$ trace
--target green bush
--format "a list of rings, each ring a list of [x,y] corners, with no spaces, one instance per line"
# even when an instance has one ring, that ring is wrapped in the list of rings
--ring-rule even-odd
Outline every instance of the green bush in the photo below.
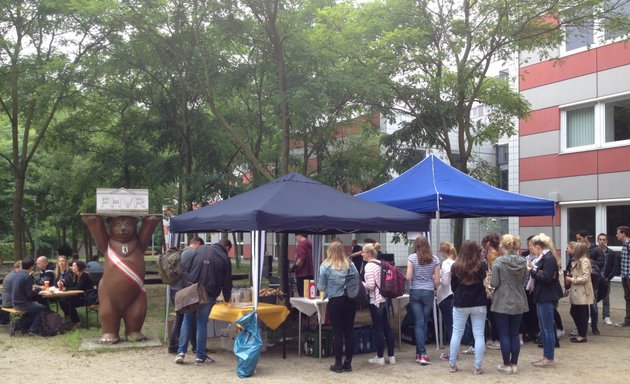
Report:
[[[12,242],[10,243],[0,243],[0,262],[9,261],[15,261],[16,258],[13,252],[13,248],[14,246]],[[31,253],[31,249],[30,244],[26,244],[26,253],[27,255]]]

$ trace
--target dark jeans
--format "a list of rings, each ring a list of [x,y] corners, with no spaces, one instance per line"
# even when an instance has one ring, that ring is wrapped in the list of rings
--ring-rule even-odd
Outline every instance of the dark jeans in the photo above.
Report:
[[[520,351],[520,340],[518,336],[519,331],[522,320],[522,314],[513,315],[498,313],[494,312],[494,317],[500,343],[502,357],[504,365],[517,365]]]
[[[76,309],[78,307],[86,306],[85,299],[81,296],[75,296],[77,297],[72,297],[64,299],[59,299],[59,305],[66,316],[69,316],[72,322],[75,324],[80,322],[80,318]]]
[[[453,295],[449,295],[448,297],[441,301],[438,305],[441,313],[444,326],[444,329],[446,333],[446,338],[445,343],[449,343],[452,335],[453,317],[452,313],[453,309]],[[469,332],[472,334],[472,331]]]
[[[590,310],[591,326],[593,330],[599,329],[598,328],[598,305],[596,300],[597,300],[600,279],[597,279],[597,281],[593,280],[594,302],[594,303],[589,306]]]
[[[625,308],[625,312],[624,323],[626,324],[630,324],[630,277],[622,277],[622,286],[624,293]]]
[[[587,333],[589,313],[589,305],[581,305],[571,304],[570,310],[570,314],[575,322],[577,329],[579,337],[586,337]]]
[[[344,344],[345,346],[345,360],[351,363],[354,350],[354,333],[353,328],[356,311],[356,304],[346,296],[334,297],[329,299],[327,310],[329,314],[331,322],[333,334],[333,351],[336,365],[341,365],[344,352]]]
[[[369,307],[373,324],[373,339],[377,354],[379,358],[384,356],[385,343],[387,346],[388,356],[394,356],[395,345],[394,336],[389,321],[387,303],[383,302],[377,307],[374,305],[369,305]]]
[[[42,311],[47,308],[43,304],[36,302],[31,302],[27,304],[20,306],[14,306],[15,309],[27,312],[28,313],[24,314],[18,323],[16,323],[16,327],[21,330],[26,330],[28,326],[28,331],[34,333],[38,332],[41,324],[42,318]]]
[[[537,313],[536,310],[536,305],[533,301],[533,294],[526,292],[529,310],[523,314],[523,319],[521,327],[521,333],[527,334],[527,340],[535,340],[539,330]]]

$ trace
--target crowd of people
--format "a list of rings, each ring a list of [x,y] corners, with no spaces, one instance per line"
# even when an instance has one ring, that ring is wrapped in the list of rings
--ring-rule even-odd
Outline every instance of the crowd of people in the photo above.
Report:
[[[458,253],[452,243],[440,243],[439,256],[433,255],[427,238],[421,235],[414,240],[413,252],[407,259],[406,278],[409,284],[409,309],[413,314],[416,346],[415,359],[420,366],[432,364],[426,346],[429,319],[437,304],[442,315],[442,325],[450,350],[439,357],[448,362],[448,370],[453,373],[458,371],[457,364],[463,339],[471,346],[462,353],[474,355],[473,375],[483,374],[483,361],[486,348],[500,349],[502,361],[496,368],[499,373],[514,374],[519,373],[519,356],[521,347],[526,342],[536,342],[541,349],[541,356],[531,363],[535,368],[555,367],[555,351],[561,338],[568,337],[557,309],[560,298],[568,296],[571,316],[576,328],[570,332],[570,343],[586,343],[589,323],[592,335],[599,335],[597,302],[603,301],[602,321],[611,327],[609,292],[610,279],[621,275],[626,303],[626,318],[615,326],[630,327],[630,227],[620,226],[615,234],[622,245],[621,258],[617,259],[608,247],[606,234],[598,234],[596,244],[590,242],[588,231],[578,231],[574,242],[570,242],[567,248],[567,265],[564,269],[551,237],[543,233],[531,236],[523,244],[518,236],[490,234],[482,239],[481,246],[472,240],[463,241]],[[329,367],[331,371],[339,373],[351,371],[354,347],[353,327],[357,306],[345,289],[347,275],[362,274],[368,295],[376,356],[367,359],[370,365],[396,364],[393,332],[389,323],[387,301],[380,293],[381,276],[378,255],[380,244],[369,241],[359,251],[354,243],[352,253],[346,256],[342,243],[333,241],[327,251],[326,258],[321,265],[317,286],[329,300],[328,307],[332,327],[334,364]],[[528,249],[519,254],[522,248]]]
[[[14,328],[9,331],[13,334],[20,333],[25,335],[34,336],[40,334],[40,328],[44,311],[49,308],[49,300],[40,295],[41,291],[54,287],[58,290],[80,290],[84,292],[80,295],[59,299],[59,306],[64,314],[64,324],[69,324],[68,329],[80,327],[81,322],[76,308],[98,303],[98,293],[91,276],[86,270],[86,265],[83,261],[75,260],[69,265],[67,256],[59,255],[56,264],[51,263],[46,256],[39,256],[36,261],[29,257],[15,263],[13,270],[3,279],[2,294],[2,307],[14,309],[25,313],[22,317],[10,325]]]

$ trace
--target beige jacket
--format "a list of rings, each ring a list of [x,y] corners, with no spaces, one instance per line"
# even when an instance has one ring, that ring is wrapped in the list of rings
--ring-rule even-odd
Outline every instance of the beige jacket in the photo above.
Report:
[[[591,265],[589,257],[582,257],[581,259],[572,261],[571,273],[572,277],[569,299],[571,304],[580,305],[589,305],[594,303],[594,293],[591,281]]]

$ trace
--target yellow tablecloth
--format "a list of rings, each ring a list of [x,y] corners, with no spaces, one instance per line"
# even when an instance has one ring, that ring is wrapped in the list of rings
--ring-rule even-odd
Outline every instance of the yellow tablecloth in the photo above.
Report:
[[[259,303],[257,313],[258,311],[258,318],[271,329],[276,329],[283,323],[289,314],[289,310],[284,306],[265,303]],[[220,320],[230,322],[234,322],[244,315],[253,311],[253,307],[238,307],[223,303],[218,303],[213,306],[209,318],[216,320]]]

